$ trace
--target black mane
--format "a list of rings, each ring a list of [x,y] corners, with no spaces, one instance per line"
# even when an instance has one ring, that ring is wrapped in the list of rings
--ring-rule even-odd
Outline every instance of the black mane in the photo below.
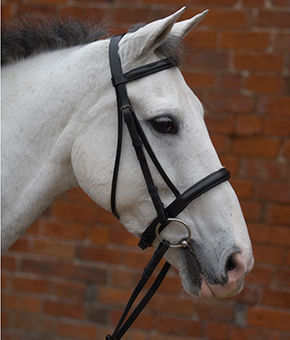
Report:
[[[98,40],[103,37],[109,37],[105,30],[99,26],[87,22],[83,22],[77,19],[71,19],[63,20],[57,19],[49,20],[42,18],[36,18],[29,16],[27,16],[2,25],[2,38],[1,47],[2,51],[1,60],[2,65],[17,61],[39,53],[57,50],[70,47],[87,44]]]
[[[30,16],[26,16],[11,22],[2,24],[2,35],[1,47],[2,51],[1,58],[1,64],[5,65],[40,53],[52,51],[80,45],[84,45],[98,40],[102,38],[110,38],[105,28],[88,22],[83,22],[75,18],[64,20],[57,19],[49,20],[45,18],[37,18]],[[163,56],[172,58],[179,65],[184,48],[179,39],[171,35],[162,45],[155,50]],[[138,24],[127,31],[132,32],[140,28],[144,24]]]

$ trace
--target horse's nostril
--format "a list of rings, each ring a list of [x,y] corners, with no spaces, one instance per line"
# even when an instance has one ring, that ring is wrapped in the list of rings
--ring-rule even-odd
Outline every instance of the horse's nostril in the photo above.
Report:
[[[231,255],[228,259],[226,263],[226,269],[227,271],[231,271],[235,269],[236,268],[236,264],[233,258],[233,255]]]

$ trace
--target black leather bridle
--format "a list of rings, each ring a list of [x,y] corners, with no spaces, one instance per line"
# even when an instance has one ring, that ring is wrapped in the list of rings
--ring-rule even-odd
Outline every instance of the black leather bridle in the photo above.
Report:
[[[116,328],[112,335],[107,335],[105,340],[119,340],[125,333],[147,304],[158,288],[170,268],[170,264],[166,262],[152,285],[139,304],[127,319],[126,318],[134,302],[150,277],[165,253],[171,247],[181,247],[185,248],[189,246],[188,242],[190,238],[190,230],[185,222],[176,218],[192,201],[207,191],[230,178],[230,173],[226,168],[222,168],[210,174],[198,182],[182,193],[176,188],[167,175],[160,164],[149,143],[138,119],[131,105],[127,94],[126,83],[178,65],[169,57],[134,69],[126,73],[123,73],[120,59],[118,53],[119,43],[124,35],[118,35],[111,38],[109,50],[109,56],[112,78],[112,82],[116,92],[118,109],[118,138],[115,164],[112,183],[111,200],[111,208],[114,215],[119,218],[116,207],[116,193],[118,174],[121,155],[123,127],[123,120],[125,121],[147,186],[148,191],[155,209],[157,216],[146,229],[142,235],[138,245],[143,249],[151,246],[156,237],[160,240],[160,244],[143,272],[142,276],[131,296]],[[154,183],[145,155],[144,148],[162,177],[176,198],[170,205],[165,208],[159,195],[158,190]],[[177,244],[172,245],[169,241],[160,239],[160,232],[172,221],[180,223],[188,230],[188,238]]]

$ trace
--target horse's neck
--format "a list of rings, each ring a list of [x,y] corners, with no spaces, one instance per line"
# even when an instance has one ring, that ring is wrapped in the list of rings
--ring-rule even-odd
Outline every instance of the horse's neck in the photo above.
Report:
[[[78,185],[73,172],[70,155],[71,150],[79,129],[80,105],[83,101],[90,81],[84,79],[84,85],[79,77],[81,73],[79,69],[87,67],[87,60],[81,65],[75,66],[81,60],[82,48],[78,47],[73,49],[54,52],[46,55],[42,55],[5,67],[2,73],[2,96],[3,100],[2,105],[3,114],[2,123],[2,245],[3,252],[9,248],[53,201],[58,196],[69,189]],[[99,60],[94,59],[93,63],[97,64]],[[97,91],[97,83],[94,87]],[[82,110],[87,108],[83,105]]]

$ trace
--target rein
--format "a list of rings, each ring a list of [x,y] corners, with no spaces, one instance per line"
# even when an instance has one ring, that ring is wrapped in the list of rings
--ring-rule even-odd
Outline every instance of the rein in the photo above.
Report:
[[[190,187],[185,192],[181,193],[179,191],[171,181],[159,162],[149,143],[138,119],[131,105],[127,94],[126,83],[167,69],[173,67],[177,66],[169,57],[134,69],[126,73],[123,73],[120,59],[118,53],[119,46],[118,45],[124,35],[118,35],[111,38],[109,49],[109,56],[112,79],[112,83],[115,88],[117,100],[118,112],[118,135],[116,156],[112,182],[111,197],[111,209],[115,217],[119,218],[116,206],[116,192],[122,145],[123,129],[123,119],[128,129],[137,157],[157,216],[146,229],[142,235],[138,245],[143,250],[152,245],[153,241],[157,238],[161,242],[143,272],[140,280],[134,290],[116,327],[112,335],[107,335],[105,340],[118,340],[122,338],[125,333],[145,307],[159,287],[170,267],[170,263],[166,262],[151,287],[128,318],[127,317],[131,308],[141,291],[166,252],[171,247],[180,247],[185,248],[190,247],[189,242],[191,238],[190,229],[184,221],[176,218],[192,201],[207,191],[230,178],[230,173],[226,168],[222,168],[212,173]],[[149,156],[165,182],[176,198],[169,206],[165,208],[151,174],[145,154],[144,149],[145,148]],[[172,244],[167,240],[163,240],[160,235],[161,231],[172,221],[177,222],[187,229],[188,235],[187,239],[181,240],[179,244]]]

